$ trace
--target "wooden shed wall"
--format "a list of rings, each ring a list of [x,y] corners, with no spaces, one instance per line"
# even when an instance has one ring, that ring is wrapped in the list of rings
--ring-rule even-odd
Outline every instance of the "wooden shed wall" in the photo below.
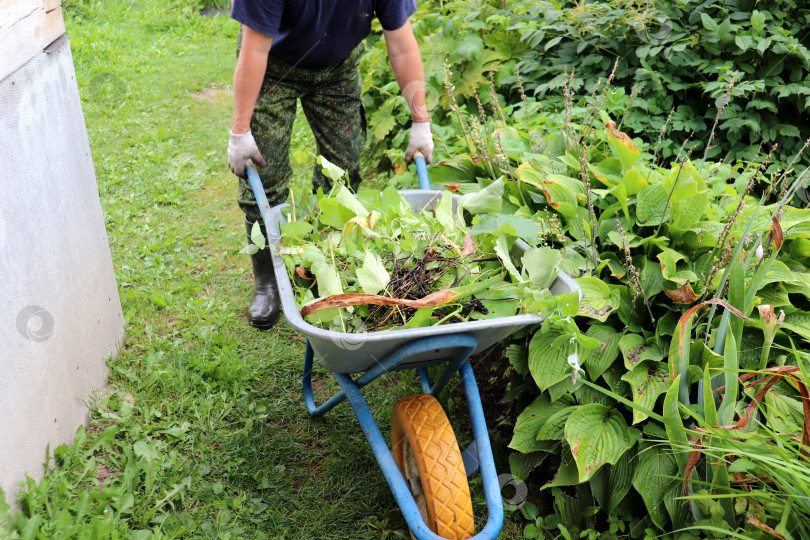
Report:
[[[11,74],[41,51],[65,32],[65,27],[61,4],[61,0],[0,0],[0,81]]]

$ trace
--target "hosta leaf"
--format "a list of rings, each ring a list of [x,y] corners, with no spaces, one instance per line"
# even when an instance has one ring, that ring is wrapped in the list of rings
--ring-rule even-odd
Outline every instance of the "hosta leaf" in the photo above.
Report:
[[[356,273],[359,284],[362,291],[367,294],[376,294],[384,289],[390,281],[390,276],[385,267],[377,256],[372,252],[366,251],[364,262],[362,267],[357,268]]]
[[[561,347],[553,344],[560,335],[552,331],[542,333],[538,331],[532,338],[529,345],[529,368],[533,378],[540,389],[544,390],[569,376],[571,369],[567,362],[567,357],[573,350],[573,346],[567,344]]]
[[[691,227],[697,223],[703,216],[709,206],[709,195],[707,191],[703,191],[683,198],[673,207],[671,221],[675,227],[682,229]]]
[[[524,482],[531,471],[541,464],[544,460],[548,458],[550,454],[545,451],[538,451],[527,453],[510,453],[509,460],[510,471],[513,477],[519,482]]]
[[[646,180],[638,170],[634,169],[627,169],[625,172],[622,182],[625,188],[627,196],[632,196],[638,194],[642,189],[648,185]]]
[[[639,225],[648,225],[646,226],[658,225],[666,221],[668,216],[668,193],[661,184],[654,184],[641,190],[637,195],[636,218]]]
[[[651,518],[659,528],[664,529],[669,521],[664,501],[665,494],[669,491],[672,483],[677,481],[678,467],[671,448],[662,444],[655,444],[643,441],[639,446],[639,452],[637,456],[637,464],[633,479],[633,486],[641,494]]]
[[[608,142],[621,161],[623,169],[628,169],[634,164],[640,155],[640,151],[630,138],[624,133],[616,129],[616,124],[612,121],[608,121],[605,125]]]
[[[462,196],[460,205],[472,214],[491,213],[497,213],[501,211],[503,202],[504,182],[501,178],[494,182],[480,191]]]
[[[615,464],[622,455],[633,446],[638,436],[637,432],[628,427],[621,414],[618,410],[599,404],[594,403],[581,406],[569,416],[564,430],[566,439],[577,464],[580,482],[584,482],[590,479],[603,464],[608,463]]]
[[[644,337],[638,334],[629,333],[622,336],[618,344],[624,358],[624,364],[628,370],[632,370],[638,365],[645,360],[660,361],[663,357],[663,353],[659,350],[657,346],[651,346],[647,345]]]
[[[553,413],[542,426],[538,432],[536,437],[538,441],[547,440],[561,440],[564,436],[564,430],[566,422],[571,413],[580,406],[569,406],[558,409],[554,414]],[[559,403],[558,400],[553,403]]]
[[[634,451],[628,451],[621,456],[615,465],[605,465],[595,474],[590,483],[593,494],[600,506],[609,514],[622,502],[632,486],[635,463]]]
[[[583,298],[580,304],[579,315],[589,317],[604,322],[610,314],[618,308],[619,304],[619,295],[612,292],[608,285],[599,279],[594,277],[583,277],[576,280],[577,284],[581,287],[583,294]]]
[[[804,312],[796,312],[786,316],[783,327],[796,333],[801,336],[806,340],[810,341],[810,313]]]
[[[656,363],[645,362],[626,374],[622,376],[622,380],[628,382],[632,388],[633,402],[648,410],[652,410],[658,397],[668,389],[670,382],[667,364],[662,362]],[[633,425],[646,419],[648,415],[634,408],[633,413]]]
[[[579,483],[579,476],[576,461],[567,447],[563,449],[560,461],[560,465],[552,481],[542,486],[541,490],[553,487],[571,486]]]
[[[521,412],[516,421],[513,432],[513,437],[508,447],[521,452],[530,452],[549,448],[550,444],[546,441],[537,441],[537,435],[540,429],[552,415],[570,405],[573,400],[569,397],[552,402],[545,392]]]
[[[587,336],[592,337],[600,341],[600,346],[594,349],[586,350],[582,355],[582,362],[591,380],[595,380],[610,367],[619,354],[619,348],[618,344],[621,334],[616,332],[612,327],[595,324],[589,327],[586,333]]]

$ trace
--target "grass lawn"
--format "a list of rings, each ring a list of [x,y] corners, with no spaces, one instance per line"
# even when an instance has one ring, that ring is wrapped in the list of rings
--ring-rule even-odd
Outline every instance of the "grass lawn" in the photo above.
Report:
[[[22,496],[22,512],[0,530],[0,537],[49,538],[409,538],[404,522],[349,407],[344,404],[321,420],[308,419],[299,388],[304,342],[284,324],[266,333],[248,327],[244,315],[252,283],[248,256],[237,253],[245,244],[241,213],[235,203],[236,184],[225,160],[231,105],[230,85],[235,59],[236,24],[227,17],[201,17],[159,1],[124,2],[77,0],[66,3],[66,17],[127,328],[126,347],[118,358],[110,361],[110,379],[93,404],[89,428],[78,431],[74,445],[57,448],[44,481],[29,483]],[[384,434],[389,429],[391,405],[417,388],[411,372],[383,379],[365,392]],[[293,149],[315,147],[304,121],[296,124]],[[315,388],[322,398],[336,387],[322,372]],[[486,517],[480,481],[473,483],[478,513]],[[306,182],[312,168],[309,163],[296,167],[296,182]],[[508,519],[502,538],[522,536]]]

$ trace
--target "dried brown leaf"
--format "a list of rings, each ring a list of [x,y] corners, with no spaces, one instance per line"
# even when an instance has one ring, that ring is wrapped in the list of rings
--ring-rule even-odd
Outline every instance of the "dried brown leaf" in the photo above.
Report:
[[[688,282],[683,286],[674,290],[664,290],[665,293],[673,302],[681,304],[690,304],[697,300],[699,296],[697,296]]]
[[[775,246],[778,251],[780,249],[783,243],[784,238],[782,229],[778,219],[775,215],[772,219],[772,235]]]
[[[304,268],[300,266],[296,266],[295,271],[296,275],[306,280],[313,281],[314,277],[310,274],[309,270]]]
[[[473,232],[468,232],[465,236],[461,253],[462,257],[468,257],[475,253],[475,245],[473,236]]]
[[[418,300],[412,300],[360,293],[349,293],[329,296],[308,305],[301,309],[302,317],[323,309],[338,307],[344,307],[362,305],[381,305],[392,306],[397,305],[417,309],[439,306],[453,301],[458,296],[457,292],[447,289],[430,294]]]

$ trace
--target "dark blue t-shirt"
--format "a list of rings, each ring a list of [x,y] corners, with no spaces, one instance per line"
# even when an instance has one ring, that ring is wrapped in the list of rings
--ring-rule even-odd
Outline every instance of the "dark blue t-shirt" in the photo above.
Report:
[[[235,19],[255,31],[274,38],[270,54],[299,65],[307,67],[322,67],[336,64],[345,58],[371,31],[372,17],[377,16],[384,30],[396,30],[403,26],[416,9],[416,0],[234,0],[231,16]]]

